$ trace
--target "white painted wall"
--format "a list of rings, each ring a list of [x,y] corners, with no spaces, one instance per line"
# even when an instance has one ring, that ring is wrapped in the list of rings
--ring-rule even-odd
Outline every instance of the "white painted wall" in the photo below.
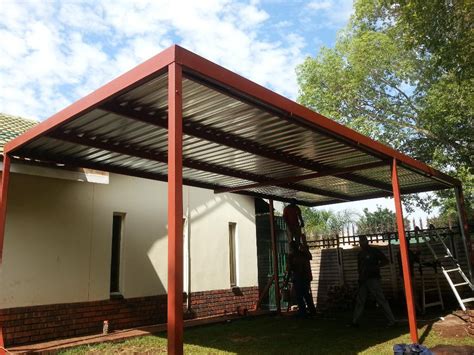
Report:
[[[127,298],[167,293],[167,192],[165,183],[111,174],[109,184],[95,184],[19,174],[11,174],[3,262],[0,268],[0,308],[109,299],[112,218],[114,212],[126,213],[122,240],[121,285],[122,294]],[[256,234],[253,198],[232,194],[214,195],[212,191],[201,189],[184,187],[184,213],[188,205],[191,212],[191,291],[199,291],[230,288],[229,272],[228,222],[237,222],[239,280],[238,286],[257,286],[257,263]]]

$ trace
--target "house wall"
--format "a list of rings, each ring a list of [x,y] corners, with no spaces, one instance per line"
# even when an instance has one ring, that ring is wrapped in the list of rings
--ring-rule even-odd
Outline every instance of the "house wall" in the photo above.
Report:
[[[125,298],[131,298],[165,294],[167,286],[167,191],[166,183],[111,174],[109,185],[104,185],[18,174],[12,174],[10,182],[3,263],[0,267],[0,308],[7,308],[104,300],[109,299],[112,221],[113,212],[125,213],[122,241],[121,272],[121,292]],[[257,287],[257,257],[254,203],[253,198],[232,194],[214,195],[212,191],[201,189],[184,187],[184,212],[189,207],[191,214],[191,292],[230,289],[228,223],[237,222],[238,287]]]

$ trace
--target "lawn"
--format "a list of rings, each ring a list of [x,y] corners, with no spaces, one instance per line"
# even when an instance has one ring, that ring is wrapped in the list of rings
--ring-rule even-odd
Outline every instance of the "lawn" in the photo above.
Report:
[[[228,354],[232,353],[247,354],[381,354],[393,354],[393,344],[410,342],[406,324],[398,325],[391,328],[384,328],[384,321],[373,317],[367,317],[359,329],[347,328],[345,316],[334,318],[325,317],[304,320],[287,317],[265,316],[263,317],[242,319],[222,324],[217,324],[186,329],[184,350],[186,354]],[[145,336],[118,343],[104,343],[92,346],[84,346],[63,351],[62,354],[76,354],[88,352],[97,353],[166,353],[166,333],[153,336]],[[420,340],[427,346],[432,347],[442,344],[474,346],[474,337],[467,337],[445,338],[436,333],[428,324],[419,329]]]

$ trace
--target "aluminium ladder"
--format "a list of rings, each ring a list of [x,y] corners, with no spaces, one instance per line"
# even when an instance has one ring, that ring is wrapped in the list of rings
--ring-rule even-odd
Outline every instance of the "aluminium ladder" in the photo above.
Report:
[[[446,279],[462,310],[466,312],[466,304],[474,301],[474,297],[465,298],[461,298],[457,288],[459,288],[468,286],[474,292],[474,285],[465,274],[462,270],[459,263],[445,243],[443,238],[438,234],[436,230],[432,229],[421,233],[422,238],[428,247],[434,258],[434,261],[438,263]],[[443,251],[443,255],[439,256],[437,252],[437,247],[441,247]],[[453,277],[457,275],[461,282],[453,281]]]
[[[426,288],[426,281],[423,269],[424,266],[434,266],[424,262],[420,254],[419,264],[420,262],[420,274],[422,286],[422,303],[421,305],[423,314],[425,313],[427,308],[438,306],[441,306],[441,309],[444,310],[444,302],[439,281],[439,274],[435,263],[434,268],[435,286],[430,288]],[[427,303],[427,293],[436,295],[437,299]]]
[[[441,290],[439,279],[438,267],[437,263],[432,260],[432,257],[427,263],[423,257],[423,253],[419,253],[418,258],[419,270],[422,288],[421,308],[422,314],[425,314],[427,308],[438,306],[441,306],[441,309],[444,310],[444,302]],[[427,281],[425,277],[424,267],[432,267],[434,271],[434,279],[435,283],[434,287],[427,287]],[[416,231],[414,236],[416,240],[417,249],[421,251],[418,231]],[[427,294],[430,294],[431,301],[427,303]],[[415,278],[415,275],[412,276]]]

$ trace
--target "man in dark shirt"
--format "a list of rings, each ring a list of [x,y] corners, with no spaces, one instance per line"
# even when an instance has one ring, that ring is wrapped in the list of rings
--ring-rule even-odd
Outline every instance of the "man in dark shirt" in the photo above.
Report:
[[[310,263],[312,256],[307,247],[300,247],[296,241],[292,241],[289,245],[289,254],[287,264],[287,271],[292,280],[296,295],[299,312],[299,316],[303,317],[307,317],[307,307],[311,314],[317,313],[310,292],[310,285],[312,278]]]
[[[296,204],[296,200],[292,199],[290,204],[285,207],[283,211],[283,218],[286,224],[287,228],[288,241],[290,242],[294,239],[299,245],[302,234],[300,229],[304,227],[304,222],[302,216],[301,210]]]
[[[358,326],[358,321],[363,312],[368,294],[371,293],[375,298],[377,302],[382,308],[383,311],[389,322],[389,326],[395,324],[395,319],[388,303],[384,296],[381,285],[380,267],[386,266],[389,262],[385,255],[379,250],[373,247],[369,246],[366,236],[360,236],[359,239],[361,250],[358,255],[359,288],[356,301],[352,324],[354,326]]]

